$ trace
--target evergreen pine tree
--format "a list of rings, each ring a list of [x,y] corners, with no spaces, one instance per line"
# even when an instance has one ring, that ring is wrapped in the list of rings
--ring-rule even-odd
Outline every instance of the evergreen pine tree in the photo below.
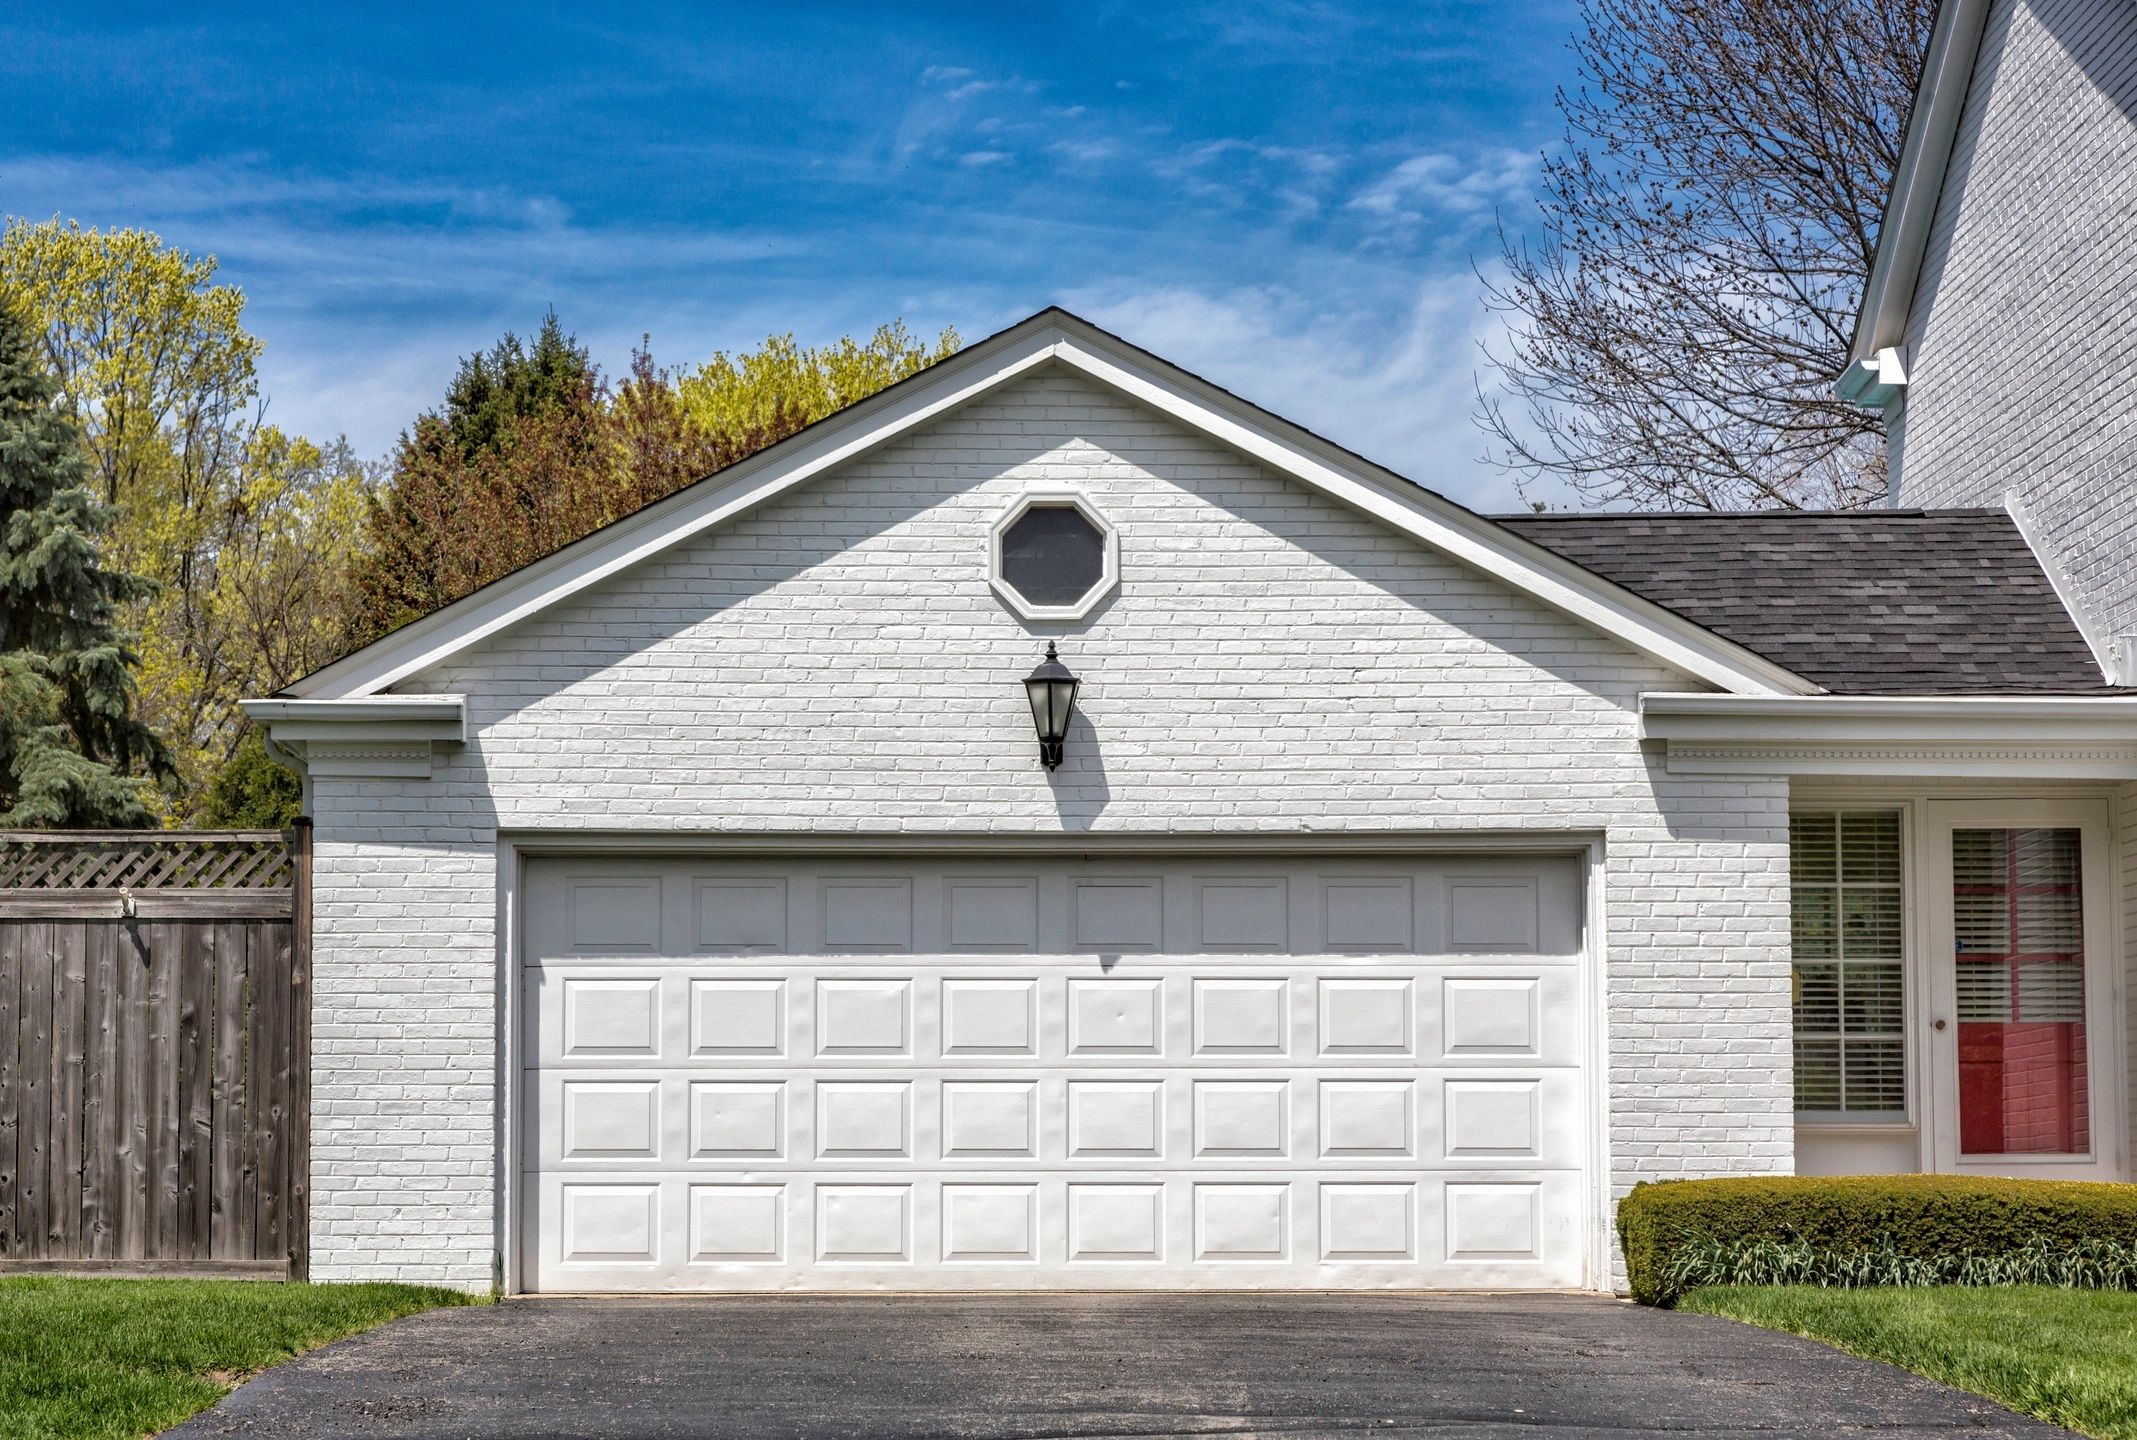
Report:
[[[135,716],[132,637],[120,625],[119,607],[148,594],[149,582],[103,568],[99,544],[114,515],[91,489],[80,438],[71,418],[55,402],[57,386],[42,366],[31,326],[0,305],[0,827],[145,827],[154,822],[146,801],[147,777],[168,778],[172,771],[165,747]]]

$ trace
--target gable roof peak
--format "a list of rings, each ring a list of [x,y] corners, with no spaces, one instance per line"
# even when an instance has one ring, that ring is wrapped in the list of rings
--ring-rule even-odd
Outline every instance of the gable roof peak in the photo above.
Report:
[[[835,468],[1044,367],[1062,366],[1219,444],[1486,574],[1697,680],[1739,693],[1813,693],[1818,685],[1465,507],[1056,306],[1050,306],[716,473],[582,538],[302,678],[282,693],[308,699],[352,698],[387,691],[517,623],[690,538],[723,525]]]

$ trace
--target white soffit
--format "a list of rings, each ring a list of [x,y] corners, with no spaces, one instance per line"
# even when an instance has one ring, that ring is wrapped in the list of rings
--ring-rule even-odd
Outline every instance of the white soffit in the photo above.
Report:
[[[2137,696],[1851,697],[1792,697],[1701,694],[1647,694],[1641,700],[1641,739],[1663,743],[1671,773],[2049,778],[2119,780],[2137,778]]]
[[[596,532],[298,681],[286,693],[316,700],[376,695],[530,616],[693,536],[703,533],[1045,364],[1058,363],[1151,407],[1226,446],[1337,499],[1689,676],[1736,694],[1816,694],[1817,685],[1498,526],[1491,521],[1352,454],[1059,310],[1049,310],[991,337],[749,459]]]

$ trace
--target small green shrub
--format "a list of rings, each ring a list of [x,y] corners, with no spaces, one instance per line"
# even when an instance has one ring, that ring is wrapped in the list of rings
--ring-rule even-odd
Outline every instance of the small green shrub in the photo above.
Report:
[[[2137,1288],[2137,1185],[1989,1179],[1954,1176],[1907,1176],[1828,1178],[1771,1177],[1664,1182],[1639,1186],[1618,1205],[1619,1232],[1633,1295],[1643,1303],[1668,1305],[1687,1288],[1708,1283],[1786,1283],[1828,1285],[2037,1283],[2095,1288]]]

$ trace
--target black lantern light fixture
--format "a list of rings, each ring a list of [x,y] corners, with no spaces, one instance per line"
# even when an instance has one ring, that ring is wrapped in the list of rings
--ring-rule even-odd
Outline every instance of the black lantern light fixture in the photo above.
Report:
[[[1080,681],[1059,661],[1054,643],[1049,641],[1046,657],[1024,681],[1039,742],[1042,765],[1049,770],[1059,767],[1063,758],[1063,745]]]

